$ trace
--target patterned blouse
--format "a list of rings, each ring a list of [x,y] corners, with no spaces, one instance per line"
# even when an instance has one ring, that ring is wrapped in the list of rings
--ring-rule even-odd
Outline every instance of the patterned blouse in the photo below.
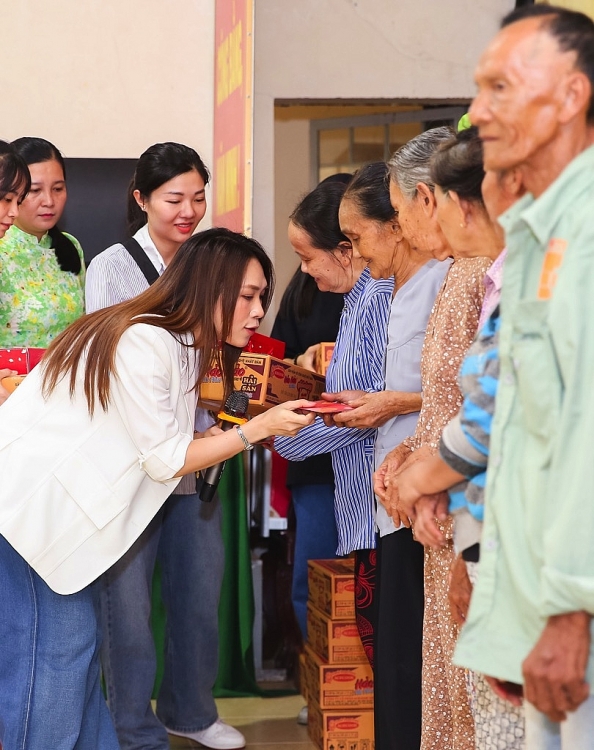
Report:
[[[403,442],[413,449],[428,445],[436,451],[439,445],[442,429],[459,411],[462,399],[458,384],[458,372],[464,357],[476,334],[485,289],[483,279],[492,262],[489,258],[466,258],[456,260],[451,266],[444,283],[437,297],[429,320],[421,358],[421,371],[423,387],[423,401],[415,435]]]
[[[18,347],[23,346],[44,347],[70,324],[84,313],[84,296],[85,272],[82,247],[72,235],[66,235],[74,244],[81,258],[82,269],[78,275],[61,270],[51,245],[51,238],[46,234],[38,241],[36,237],[21,230],[13,225],[0,242],[0,347]]]
[[[436,299],[429,321],[421,358],[421,372],[423,388],[423,403],[414,437],[403,442],[413,449],[428,446],[436,452],[444,426],[460,409],[462,398],[458,383],[458,370],[476,333],[485,290],[483,279],[492,261],[486,258],[468,258],[455,260]],[[451,619],[448,598],[449,574],[455,555],[451,541],[439,549],[425,548],[425,605],[423,625],[422,716],[422,750],[475,750],[474,723],[468,700],[465,671],[451,664],[458,631]],[[452,523],[450,518],[442,528],[447,539],[452,540]]]

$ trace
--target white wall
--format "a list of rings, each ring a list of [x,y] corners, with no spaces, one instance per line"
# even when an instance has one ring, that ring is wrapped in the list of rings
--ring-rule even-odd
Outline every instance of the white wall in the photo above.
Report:
[[[514,6],[513,0],[363,0],[257,0],[255,24],[255,108],[253,233],[268,249],[279,248],[276,256],[280,292],[293,269],[292,258],[287,254],[283,236],[288,207],[308,186],[308,134],[304,122],[274,122],[274,100],[316,103],[331,100],[336,104],[351,102],[430,100],[469,100],[474,93],[473,70],[481,52],[495,33],[502,16]]]
[[[319,0],[259,0],[256,4],[256,83],[258,92],[279,98],[428,98],[467,97],[473,94],[472,70],[482,49],[495,32],[500,18],[515,5],[512,0]]]
[[[32,0],[16,0],[3,13],[1,42],[3,61],[0,71],[2,102],[0,137],[11,140],[22,135],[43,136],[54,142],[69,157],[135,158],[152,143],[169,139],[185,143],[197,149],[208,164],[212,163],[212,123],[214,76],[214,0]]]

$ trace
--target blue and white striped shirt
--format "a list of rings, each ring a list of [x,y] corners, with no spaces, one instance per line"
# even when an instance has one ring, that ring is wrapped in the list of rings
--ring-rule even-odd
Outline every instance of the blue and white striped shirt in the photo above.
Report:
[[[86,312],[88,313],[132,299],[147,289],[149,284],[136,262],[122,244],[116,243],[97,255],[91,262],[87,270],[85,289]],[[165,271],[165,264],[150,236],[146,223],[134,236],[160,275]]]
[[[305,428],[294,438],[275,438],[275,449],[287,459],[298,461],[320,453],[331,452],[335,479],[335,510],[338,534],[338,555],[345,555],[356,549],[370,549],[375,547],[374,500],[372,477],[376,429],[366,429],[327,427],[319,417],[314,424]],[[366,268],[351,291],[346,296],[334,353],[326,375],[326,391],[333,392],[348,389],[376,392],[384,389],[384,359],[386,348],[387,328],[393,289],[393,280],[373,280]]]

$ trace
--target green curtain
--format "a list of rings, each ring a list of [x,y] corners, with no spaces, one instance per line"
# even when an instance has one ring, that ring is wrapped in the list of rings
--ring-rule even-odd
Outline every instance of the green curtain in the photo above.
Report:
[[[223,512],[223,536],[225,548],[225,568],[219,610],[219,670],[213,693],[217,697],[238,697],[260,695],[264,693],[256,684],[253,651],[254,602],[244,465],[243,453],[228,461],[219,486],[219,494]],[[158,666],[155,693],[162,678],[163,668],[162,660],[165,622],[165,614],[160,594],[160,572],[156,570],[153,585],[152,623],[157,650]]]

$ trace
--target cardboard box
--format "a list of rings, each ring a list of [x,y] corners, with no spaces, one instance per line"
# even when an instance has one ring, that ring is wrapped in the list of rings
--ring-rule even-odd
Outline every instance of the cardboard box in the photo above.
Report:
[[[275,405],[292,400],[301,399],[318,400],[325,387],[325,378],[320,375],[288,363],[272,356],[258,353],[243,353],[238,360],[235,370],[234,388],[249,393],[250,403],[247,413],[258,414]],[[208,408],[220,408],[223,397],[223,390],[221,372],[217,366],[213,366],[208,372],[205,381],[201,384],[199,404]]]
[[[326,662],[332,664],[362,663],[367,661],[366,655],[360,640],[355,620],[332,620],[326,615],[308,603],[307,608],[307,642],[309,647]]]
[[[306,654],[303,650],[299,655],[298,664],[299,662],[299,685],[300,693],[304,699],[307,704],[308,700],[308,690],[306,668]]]
[[[373,696],[374,682],[373,671],[369,663],[331,665],[324,661],[308,647],[306,647],[304,673],[308,700],[314,702],[323,710],[344,708],[373,709]]]
[[[329,366],[335,346],[335,342],[321,342],[318,347],[314,361],[314,365],[318,373],[325,375]]]
[[[313,743],[321,750],[375,750],[374,736],[373,710],[337,710],[325,711],[311,701],[308,705],[308,734]]]
[[[354,571],[354,558],[345,558],[343,559],[319,560],[309,560],[308,565],[308,585],[309,601],[319,610],[332,619],[355,619],[355,605],[354,594],[355,590]]]

